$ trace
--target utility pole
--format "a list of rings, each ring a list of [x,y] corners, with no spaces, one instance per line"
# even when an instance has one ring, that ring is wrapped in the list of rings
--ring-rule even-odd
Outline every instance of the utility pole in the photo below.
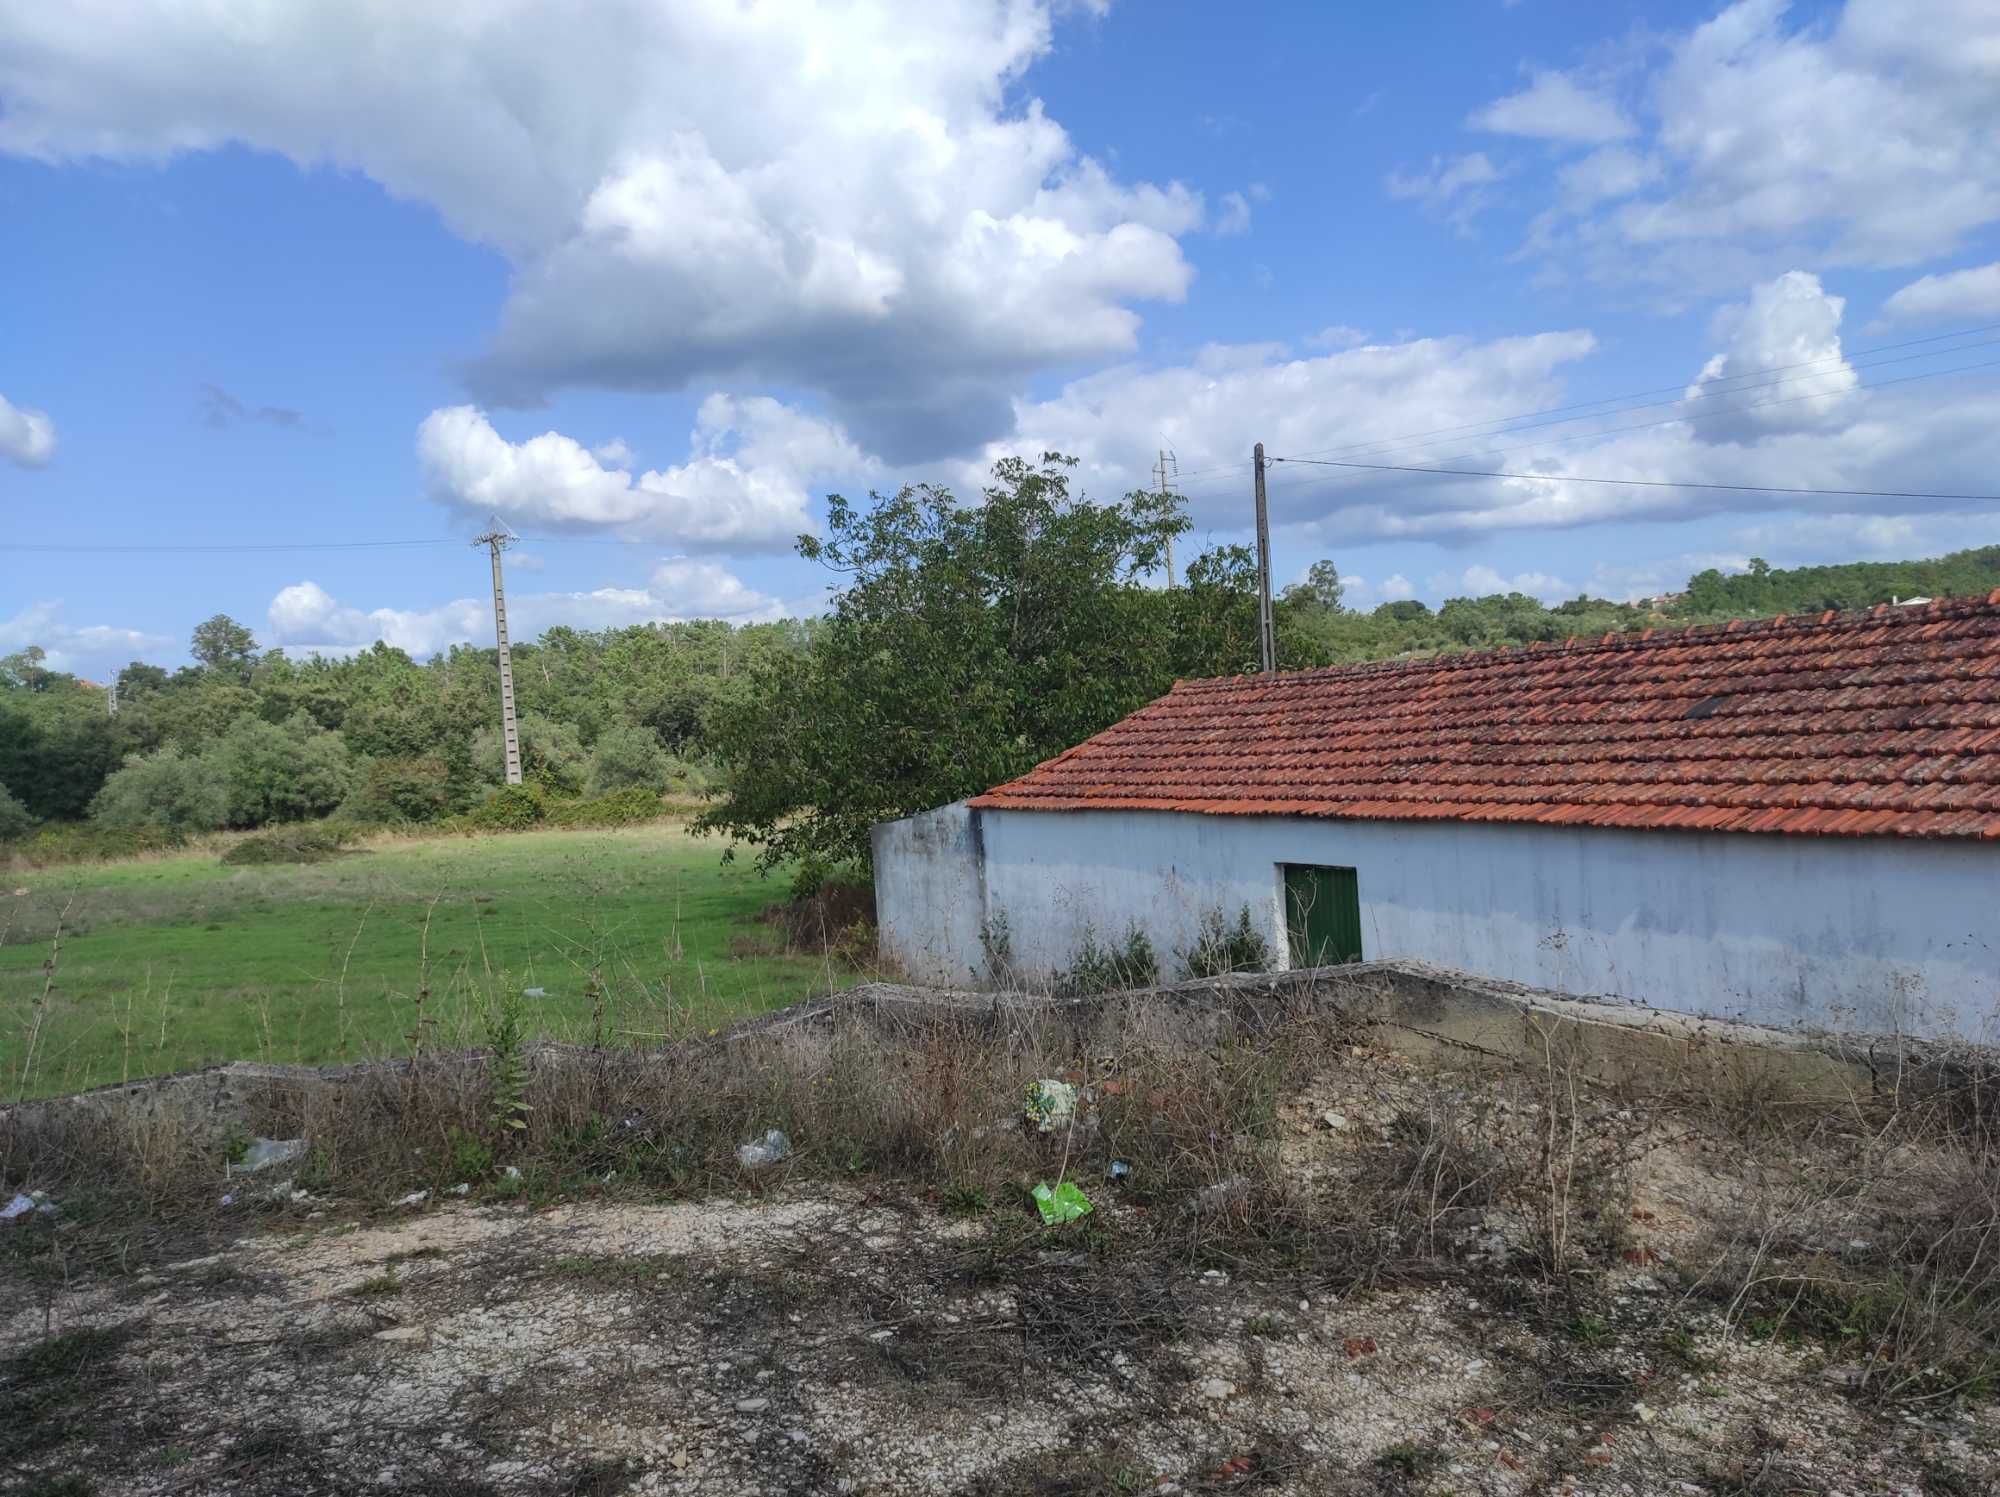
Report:
[[[1158,483],[1158,490],[1163,502],[1169,493],[1169,464],[1173,465],[1174,472],[1177,476],[1177,461],[1173,453],[1160,449],[1155,471]],[[1174,568],[1172,535],[1166,537],[1166,584],[1168,591],[1174,588]]]
[[[515,537],[503,527],[495,516],[494,529],[476,539],[473,544],[486,546],[490,550],[501,696],[505,778],[507,785],[522,784],[522,770],[515,702],[515,696],[503,585],[501,553]]]
[[[117,715],[119,704],[119,675],[113,675],[107,692],[108,716],[113,718]]]
[[[1254,449],[1255,517],[1259,592],[1261,661],[1263,674],[1274,673],[1277,667],[1271,588],[1271,558],[1266,490],[1266,461],[1264,444],[1258,441]]]

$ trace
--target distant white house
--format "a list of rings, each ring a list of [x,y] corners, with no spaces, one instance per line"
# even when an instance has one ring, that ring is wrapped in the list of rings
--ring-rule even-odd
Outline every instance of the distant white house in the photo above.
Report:
[[[1169,975],[1206,920],[1249,917],[1282,964],[1403,956],[1574,993],[1619,995],[1673,1009],[1765,1023],[2000,1040],[2000,590],[1988,597],[1354,667],[1187,683],[1096,737],[983,796],[874,829],[877,902],[883,952],[921,980],[960,985],[991,977],[998,943],[1016,971],[1057,974],[1085,947],[1144,932]]]

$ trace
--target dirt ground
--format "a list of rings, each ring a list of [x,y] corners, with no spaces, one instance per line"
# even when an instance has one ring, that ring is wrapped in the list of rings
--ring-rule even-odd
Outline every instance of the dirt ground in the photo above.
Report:
[[[1332,1203],[1325,1230],[1369,1230],[1337,1216],[1344,1191],[1373,1214],[1384,1199],[1355,1185],[1395,1157],[1403,1192],[1429,1190],[1427,1270],[1345,1285],[1267,1254],[1227,1267],[1122,1252],[1148,1210],[1093,1164],[1082,1182],[1100,1209],[1075,1226],[1044,1230],[1019,1204],[761,1176],[732,1198],[660,1204],[581,1199],[540,1209],[468,1199],[362,1215],[320,1201],[287,1201],[218,1252],[12,1300],[0,1314],[0,1410],[17,1422],[0,1447],[18,1465],[8,1492],[55,1494],[308,1493],[1155,1493],[1250,1489],[1274,1493],[1881,1494],[1963,1497],[2000,1490],[2000,1408],[1984,1390],[1942,1386],[1887,1401],[1860,1396],[1887,1352],[1866,1337],[1802,1336],[1754,1311],[1757,1267],[1867,1256],[1903,1181],[1927,1190],[1924,1160],[1876,1160],[1869,1190],[1816,1188],[1850,1160],[1745,1147],[1695,1112],[1596,1101],[1557,1111],[1535,1087],[1433,1074],[1393,1055],[1356,1049],[1279,1107],[1281,1168]],[[1565,1160],[1551,1209],[1536,1215],[1476,1187],[1490,1158]],[[1252,1212],[1258,1198],[1224,1189],[1177,1211]],[[1534,1258],[1575,1268],[1524,1272]]]

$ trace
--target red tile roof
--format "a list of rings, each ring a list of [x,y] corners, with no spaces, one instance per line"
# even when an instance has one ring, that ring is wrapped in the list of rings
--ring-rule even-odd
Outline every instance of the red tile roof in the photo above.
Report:
[[[1169,694],[1077,747],[970,801],[974,807],[1015,810],[1139,809],[1205,813],[1476,821],[1807,834],[2000,838],[2000,588],[1989,597],[1688,629],[1378,664],[1178,683]]]

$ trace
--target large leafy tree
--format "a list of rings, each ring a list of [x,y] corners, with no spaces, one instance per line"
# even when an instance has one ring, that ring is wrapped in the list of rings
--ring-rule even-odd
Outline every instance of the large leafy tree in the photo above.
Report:
[[[190,652],[204,669],[236,679],[247,681],[256,662],[257,644],[251,630],[224,614],[217,614],[195,627],[191,638]]]
[[[846,579],[809,652],[776,657],[764,666],[751,692],[719,702],[709,721],[709,745],[728,773],[728,791],[703,824],[761,846],[760,862],[864,858],[871,824],[961,797],[1018,774],[1152,699],[1190,664],[1209,665],[1215,639],[1234,639],[1227,621],[1250,605],[1248,637],[1254,650],[1254,596],[1242,594],[1240,569],[1190,566],[1190,587],[1169,595],[1144,581],[1161,567],[1168,540],[1189,527],[1176,496],[1139,492],[1113,503],[1094,503],[1071,492],[1072,461],[1050,454],[1038,462],[1003,460],[978,504],[962,504],[944,487],[914,484],[863,509],[833,496],[824,538],[801,538],[799,551]],[[1193,662],[1180,647],[1184,640],[1201,641]]]

